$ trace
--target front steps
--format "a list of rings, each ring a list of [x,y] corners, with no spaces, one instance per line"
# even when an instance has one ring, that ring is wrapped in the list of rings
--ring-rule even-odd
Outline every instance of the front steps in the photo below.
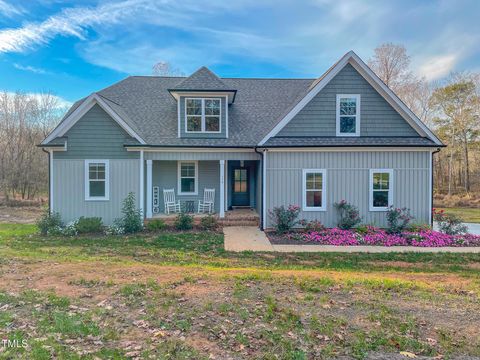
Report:
[[[260,219],[258,214],[254,210],[250,209],[236,209],[234,210],[226,211],[225,218],[219,218],[218,214],[214,214],[218,221],[221,226],[260,226]],[[177,214],[172,214],[170,215],[162,215],[156,216],[152,219],[145,219],[145,224],[154,219],[161,219],[168,225],[173,225]],[[206,214],[192,214],[194,217],[194,224],[199,225],[202,217],[206,216]]]

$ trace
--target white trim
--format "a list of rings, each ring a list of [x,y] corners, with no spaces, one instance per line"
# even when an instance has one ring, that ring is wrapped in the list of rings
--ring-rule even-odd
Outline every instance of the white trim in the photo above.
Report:
[[[326,190],[327,176],[326,169],[302,169],[302,211],[326,211]],[[306,195],[307,191],[306,184],[306,178],[308,173],[322,173],[322,186],[321,190],[322,194],[322,203],[320,207],[313,207],[307,206],[307,199]],[[314,189],[317,190],[319,189]]]
[[[139,208],[142,214],[143,219],[145,217],[144,206],[144,180],[145,182],[144,175],[144,171],[145,173],[144,166],[144,152],[140,150],[140,167],[139,172],[140,170],[139,177],[140,188],[139,191]]]
[[[361,106],[360,102],[361,102],[361,94],[337,94],[336,97],[336,137],[356,137],[360,136],[360,131],[361,111],[360,113]],[[356,115],[349,115],[349,117],[355,117],[355,133],[344,133],[340,132],[340,98],[355,98],[356,102]]]
[[[85,201],[108,201],[109,197],[110,183],[109,160],[105,159],[86,159],[84,162],[84,181]],[[90,190],[89,186],[90,182],[89,173],[89,165],[92,163],[100,163],[105,165],[105,196],[99,197],[94,197],[90,196]]]
[[[266,215],[267,217],[267,210],[266,212],[267,202],[267,187],[266,183],[267,175],[267,156],[268,150],[264,148],[263,153],[263,157],[262,161],[263,165],[262,178],[262,187],[263,191],[262,196],[262,228],[264,229],[266,228],[267,220]]]
[[[178,100],[177,103],[177,116],[178,128],[177,137],[180,138],[181,136],[181,115],[180,108],[181,110],[180,101],[182,100]]]
[[[387,211],[389,207],[393,205],[394,191],[394,169],[370,169],[369,172],[369,211]],[[388,207],[374,207],[373,204],[373,173],[388,173],[389,175],[388,203]]]
[[[429,201],[428,199],[429,207],[429,213],[428,217],[429,225],[433,224],[432,223],[432,216],[433,206],[432,202],[433,194],[433,176],[432,178],[433,172],[433,152],[430,152],[429,159]]]
[[[267,140],[276,135],[329,83],[345,66],[349,63],[360,72],[363,77],[377,88],[383,90],[379,93],[390,103],[393,104],[395,109],[400,109],[400,115],[422,135],[427,136],[438,145],[442,145],[441,141],[430,131],[426,125],[422,123],[406,105],[393,93],[354,52],[351,51],[346,54],[333,66],[323,75],[315,85],[280,121],[260,142],[259,145],[263,145]]]
[[[152,191],[153,191],[152,184],[152,169],[153,161],[151,160],[146,160],[147,169],[146,176],[147,174],[146,185],[147,189],[146,196],[146,217],[148,218],[152,218],[153,214]]]
[[[225,108],[225,120],[226,124],[225,129],[226,138],[230,137],[229,136],[229,131],[228,122],[229,124],[228,117],[228,96],[226,96],[225,99],[226,103]]]
[[[129,135],[137,139],[142,144],[146,144],[146,142],[123,120],[102,98],[95,93],[93,93],[76,109],[66,118],[43,140],[42,144],[46,144],[55,138],[62,136],[78,121],[96,104],[97,104],[111,116],[113,120],[117,122]]]
[[[225,217],[225,160],[219,160],[219,164],[220,166],[219,170],[220,182],[220,210],[219,215],[220,219]]]
[[[429,152],[433,151],[432,148],[424,147],[360,147],[322,147],[318,148],[308,147],[303,148],[301,147],[290,148],[268,148],[270,152],[390,152]]]
[[[182,161],[177,161],[177,195],[198,195],[198,180],[199,176],[198,171],[198,161],[196,160],[180,160]],[[195,167],[195,178],[194,176],[195,184],[194,182],[195,187],[194,192],[181,192],[181,167],[182,163],[194,163]]]
[[[53,164],[54,166],[53,152],[51,149],[49,152],[50,174],[49,173],[50,179],[50,187],[49,191],[50,191],[49,205],[50,213],[54,213],[54,204],[53,206],[54,200],[54,192],[53,194],[54,188],[54,178],[53,180],[54,175],[54,171]]]
[[[132,151],[134,152],[142,150],[146,152],[189,152],[187,153],[195,152],[216,153],[220,152],[222,153],[227,152],[250,153],[255,152],[254,147],[248,148],[206,148],[190,147],[186,148],[164,147],[155,148],[147,147],[130,147],[126,146],[127,151]]]
[[[181,97],[215,97],[222,96],[220,97],[226,96],[228,100],[228,104],[233,102],[234,92],[232,91],[218,91],[212,92],[190,91],[170,91],[171,95],[178,101]]]
[[[222,102],[221,98],[215,97],[209,98],[201,97],[203,98],[195,97],[186,97],[183,99],[185,103],[184,110],[184,119],[185,133],[190,134],[218,134],[222,132]],[[187,100],[201,100],[201,131],[188,131],[187,126]],[[205,131],[206,125],[206,117],[214,117],[217,115],[205,115],[205,100],[219,100],[219,116],[218,114],[219,122],[219,131]],[[192,116],[199,116],[197,115],[189,115]]]
[[[228,210],[228,192],[229,182],[228,165],[228,160],[225,160],[225,210]]]

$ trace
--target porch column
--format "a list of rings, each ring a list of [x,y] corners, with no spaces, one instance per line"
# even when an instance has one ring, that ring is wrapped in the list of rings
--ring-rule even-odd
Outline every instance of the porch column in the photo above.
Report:
[[[139,177],[140,188],[139,191],[139,208],[142,213],[142,217],[145,218],[144,203],[144,150],[140,151],[140,167],[139,172],[140,170]]]
[[[224,218],[225,216],[225,160],[220,160],[220,172],[219,170],[220,178],[220,215],[219,213],[220,218]]]
[[[146,160],[147,170],[146,174],[147,178],[146,185],[147,189],[146,196],[146,217],[148,218],[152,218],[153,214],[152,207],[152,176],[152,165],[153,161],[151,160]]]

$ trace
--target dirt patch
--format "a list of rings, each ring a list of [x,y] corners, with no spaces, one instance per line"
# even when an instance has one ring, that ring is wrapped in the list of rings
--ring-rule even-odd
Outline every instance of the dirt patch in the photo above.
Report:
[[[0,222],[12,223],[31,224],[35,223],[40,216],[43,211],[41,207],[23,206],[16,207],[8,206],[0,206]]]

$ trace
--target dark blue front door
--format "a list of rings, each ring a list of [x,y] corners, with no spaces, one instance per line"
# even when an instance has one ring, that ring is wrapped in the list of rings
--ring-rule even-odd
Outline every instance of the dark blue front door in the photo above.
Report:
[[[235,167],[232,170],[232,185],[232,206],[250,206],[249,181],[249,168]]]

